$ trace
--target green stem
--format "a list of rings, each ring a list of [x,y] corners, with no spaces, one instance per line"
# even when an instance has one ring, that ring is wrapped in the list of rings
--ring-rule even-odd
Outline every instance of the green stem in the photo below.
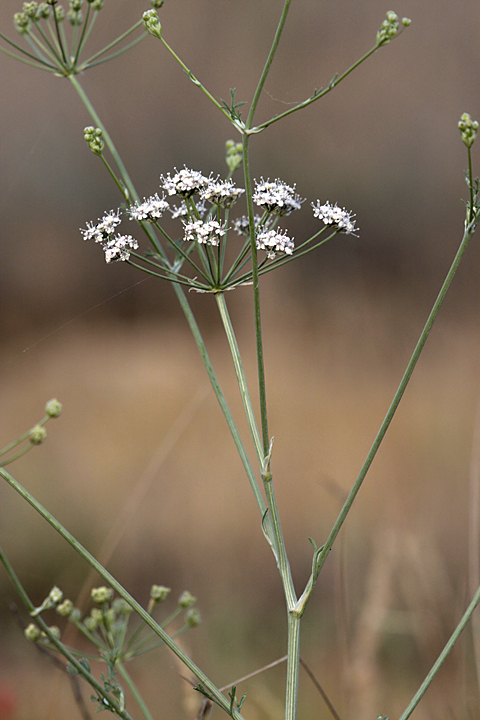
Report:
[[[291,0],[285,0],[284,6],[269,54],[256,89],[254,95],[248,116],[245,126],[247,131],[251,129],[253,124],[253,120],[260,97],[262,91],[272,63],[277,50],[284,27],[290,6]]]
[[[85,106],[97,127],[102,130],[103,137],[111,154],[114,159],[119,170],[122,178],[130,194],[130,198],[139,202],[139,197],[117,150],[109,134],[96,112],[75,75],[71,74],[68,77]]]
[[[100,563],[78,542],[74,536],[70,533],[43,506],[4,469],[0,468],[0,474],[14,490],[34,508],[85,561],[125,600],[148,626],[153,630],[195,676],[212,696],[220,707],[228,712],[231,704],[210,680],[180,648],[173,641],[170,637],[153,619],[148,613]],[[235,710],[233,716],[235,720],[242,720],[241,714]]]
[[[255,127],[248,126],[251,133],[259,133],[269,126],[299,110],[309,106],[327,94],[359,66],[378,50],[383,45],[375,45],[339,77],[334,76],[326,89],[321,88],[304,101],[286,111]],[[402,33],[398,33],[395,37],[397,37]]]
[[[264,501],[257,484],[256,478],[227,403],[220,386],[209,357],[202,337],[194,316],[184,292],[179,283],[173,283],[173,287],[191,330],[210,379],[214,391],[225,418],[256,499],[263,518],[266,507]],[[139,197],[122,161],[109,135],[87,96],[84,92],[76,77],[70,75],[70,79],[81,99],[96,125],[102,130],[105,141],[116,162],[126,186],[132,198],[138,202]],[[166,258],[150,226],[142,225],[142,226],[156,248]]]
[[[153,720],[153,718],[147,707],[136,686],[126,669],[122,662],[117,660],[115,665],[124,679],[140,709],[146,720]]]
[[[260,467],[262,469],[264,462],[264,454],[262,448],[262,444],[257,426],[255,417],[244,371],[240,353],[233,328],[228,311],[224,293],[216,293],[215,297],[229,345],[233,361],[246,416],[255,447]]]
[[[300,653],[300,628],[301,618],[294,614],[288,613],[288,648],[287,667],[286,690],[285,720],[295,720],[297,713],[299,675]]]
[[[212,102],[228,119],[238,130],[239,128],[238,124],[234,121],[229,113],[211,94],[194,75],[165,40],[162,34],[161,40],[166,48],[180,65],[194,85],[200,88],[204,93]]]
[[[249,222],[252,272],[255,325],[257,361],[259,391],[260,411],[262,431],[262,437],[264,457],[268,454],[269,443],[268,420],[266,394],[266,385],[263,348],[259,284],[259,279],[258,260],[256,242],[256,233],[252,195],[252,189],[249,158],[249,135],[243,135],[243,155],[244,173]]]
[[[442,304],[463,256],[473,235],[475,221],[471,221],[466,228],[461,243],[417,343],[391,404],[357,478],[334,525],[318,557],[315,568],[304,592],[298,602],[297,610],[302,613],[316,581],[331,548],[372,463],[396,411],[408,384]]]
[[[454,631],[428,674],[402,715],[398,720],[407,720],[422,698],[443,663],[452,649],[455,643],[470,620],[475,609],[480,602],[480,587],[479,587],[461,620]]]
[[[273,481],[270,466],[270,462],[271,448],[267,458],[265,468],[262,474],[271,524],[272,524],[275,541],[277,563],[285,595],[286,603],[289,614],[296,607],[297,599],[285,546],[276,499],[273,486]]]
[[[93,61],[114,47],[137,28],[143,24],[143,20],[139,20],[130,28],[119,36],[113,41],[107,45],[102,49],[91,56],[83,63],[82,68],[89,67],[93,66]],[[146,36],[147,33],[142,34],[142,38]]]
[[[264,515],[266,508],[264,501],[257,483],[257,481],[229,407],[219,383],[209,357],[202,337],[194,316],[187,299],[181,287],[177,284],[173,283],[174,289],[195,340],[217,399],[219,403],[236,446],[262,516]]]

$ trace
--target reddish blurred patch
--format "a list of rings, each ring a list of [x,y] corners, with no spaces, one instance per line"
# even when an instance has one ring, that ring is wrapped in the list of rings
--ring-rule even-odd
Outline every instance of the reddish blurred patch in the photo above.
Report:
[[[12,686],[0,682],[0,720],[11,720],[14,716],[17,706],[17,698],[16,693]]]

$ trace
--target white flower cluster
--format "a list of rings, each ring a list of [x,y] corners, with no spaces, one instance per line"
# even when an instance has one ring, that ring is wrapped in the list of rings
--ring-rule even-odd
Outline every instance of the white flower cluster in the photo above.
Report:
[[[341,208],[337,205],[332,205],[327,201],[325,204],[321,205],[318,199],[316,204],[312,203],[314,216],[320,219],[327,225],[336,225],[339,230],[347,234],[353,234],[359,229],[355,227],[355,221],[353,220],[354,214],[347,211]]]
[[[195,241],[201,244],[206,244],[214,246],[218,246],[221,238],[227,229],[218,222],[214,220],[204,222],[201,220],[196,221],[185,224],[185,230],[184,241]]]
[[[171,206],[169,209],[172,215],[172,219],[183,218],[189,218],[189,210],[185,201],[186,200],[182,200],[179,206]],[[206,211],[206,207],[204,201],[196,202],[195,205],[196,212],[201,219],[205,215]]]
[[[129,208],[127,208],[127,212],[132,220],[153,222],[161,217],[163,213],[170,207],[164,197],[160,198],[157,193],[147,199],[144,198],[144,202],[140,204],[137,203]]]
[[[246,191],[240,188],[236,188],[232,180],[221,181],[217,178],[216,180],[209,180],[207,187],[200,192],[202,198],[208,201],[212,204],[220,206],[224,208],[231,208],[241,194],[242,194]]]
[[[233,230],[238,234],[247,237],[249,236],[250,226],[248,217],[244,215],[243,217],[238,218],[233,221],[232,226]],[[254,220],[255,228],[260,224],[261,218],[259,215],[255,215]]]
[[[189,198],[203,190],[209,184],[209,178],[205,177],[201,172],[192,170],[185,167],[179,171],[175,167],[175,173],[172,178],[169,172],[166,176],[160,176],[161,183],[161,187],[166,191],[168,195],[178,195],[184,198]]]
[[[256,189],[252,196],[253,201],[259,206],[272,213],[280,216],[289,215],[292,211],[301,209],[301,204],[304,200],[295,192],[295,186],[290,186],[277,179],[275,181],[265,180],[262,177],[260,182],[255,181]]]
[[[257,249],[265,250],[267,253],[267,257],[271,260],[275,258],[275,254],[280,252],[288,255],[292,255],[294,250],[294,244],[293,239],[289,238],[286,234],[287,233],[272,229],[258,233],[256,239],[256,243]]]
[[[131,250],[135,250],[139,247],[137,241],[130,235],[114,235],[115,229],[120,223],[120,212],[112,210],[104,215],[102,219],[95,225],[92,223],[87,223],[87,230],[81,230],[84,240],[89,240],[93,239],[96,243],[100,243],[105,253],[105,258],[107,263],[114,261],[125,261],[129,259]]]

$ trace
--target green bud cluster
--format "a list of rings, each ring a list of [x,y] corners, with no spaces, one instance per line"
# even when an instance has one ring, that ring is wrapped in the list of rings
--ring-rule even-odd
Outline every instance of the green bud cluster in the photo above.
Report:
[[[39,629],[34,623],[31,623],[25,628],[24,633],[25,637],[29,640],[33,642],[36,642],[40,637],[41,633]]]
[[[197,598],[192,595],[189,591],[184,591],[179,598],[178,603],[181,608],[188,608],[194,605],[197,599]]]
[[[104,2],[104,0],[85,0],[91,5],[94,10],[99,11],[103,8]]]
[[[100,156],[103,152],[104,148],[104,142],[102,136],[102,131],[100,128],[96,128],[92,126],[89,126],[84,129],[84,138],[93,153]]]
[[[23,11],[27,16],[29,18],[32,20],[37,20],[38,4],[37,2],[24,2],[23,5]]]
[[[46,438],[47,434],[46,430],[42,425],[37,425],[30,431],[29,440],[32,445],[39,445],[43,443]]]
[[[475,140],[479,125],[478,121],[472,121],[471,116],[467,113],[463,113],[458,123],[458,127],[460,131],[463,143],[465,144],[467,148],[471,148]]]
[[[153,8],[159,9],[164,5],[164,1],[166,0],[151,0],[151,4]]]
[[[163,602],[171,591],[171,589],[167,587],[160,585],[152,585],[150,593],[150,598],[155,601],[155,603]]]
[[[56,612],[62,616],[67,618],[70,617],[74,609],[73,603],[70,599],[66,599],[56,607]]]
[[[25,12],[18,12],[14,14],[14,24],[15,28],[19,34],[25,35],[29,33],[30,29],[30,20],[28,16]]]
[[[378,47],[388,44],[398,33],[399,29],[399,20],[397,14],[392,11],[388,11],[380,29],[377,33],[376,39],[376,43]],[[403,27],[408,27],[411,23],[411,19],[404,17],[401,21]]]
[[[162,35],[162,31],[161,24],[155,9],[147,11],[143,13],[143,20],[147,31],[154,36],[160,39]]]
[[[55,398],[53,398],[47,402],[45,407],[45,411],[49,418],[57,418],[61,414],[62,408],[62,404]]]
[[[226,163],[230,171],[233,172],[237,169],[242,162],[243,158],[242,152],[243,148],[242,143],[239,143],[232,140],[227,140],[225,144],[226,150],[226,158],[225,156]]]
[[[103,604],[108,602],[112,599],[113,595],[113,589],[109,588],[105,586],[101,586],[97,588],[93,588],[91,592],[91,597],[93,601],[97,604]]]
[[[201,622],[201,615],[199,610],[195,608],[190,608],[185,614],[185,620],[188,626],[192,628],[198,626]]]

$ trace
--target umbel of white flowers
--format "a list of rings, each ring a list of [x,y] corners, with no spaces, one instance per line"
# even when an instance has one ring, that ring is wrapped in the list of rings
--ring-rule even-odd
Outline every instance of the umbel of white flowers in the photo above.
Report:
[[[169,210],[173,218],[181,218],[183,225],[183,242],[195,242],[200,245],[218,247],[228,230],[227,224],[219,221],[221,209],[229,211],[245,191],[235,187],[233,181],[203,176],[202,172],[184,168],[160,177],[160,186],[164,193],[161,198],[157,193],[141,202],[133,204],[126,209],[127,216],[132,220],[157,224],[164,213]],[[261,178],[255,185],[252,201],[264,211],[262,216],[255,216],[257,250],[265,251],[269,260],[273,260],[277,255],[293,255],[295,246],[292,238],[277,226],[278,218],[290,215],[295,210],[300,210],[304,201],[295,191],[295,186],[291,186],[278,179],[273,180]],[[128,261],[132,252],[138,249],[138,242],[129,234],[120,234],[115,231],[121,222],[121,210],[110,210],[96,224],[87,222],[87,229],[81,230],[84,240],[93,240],[102,245],[107,263],[118,260]],[[322,204],[319,199],[312,206],[314,216],[338,232],[353,234],[357,232],[353,214],[328,201]],[[249,220],[244,216],[233,221],[232,228],[242,235],[249,235]],[[166,196],[176,196],[182,199],[180,205],[170,205]],[[207,201],[212,207],[204,221]],[[211,217],[215,210],[216,220]],[[194,200],[197,195],[201,201]]]

